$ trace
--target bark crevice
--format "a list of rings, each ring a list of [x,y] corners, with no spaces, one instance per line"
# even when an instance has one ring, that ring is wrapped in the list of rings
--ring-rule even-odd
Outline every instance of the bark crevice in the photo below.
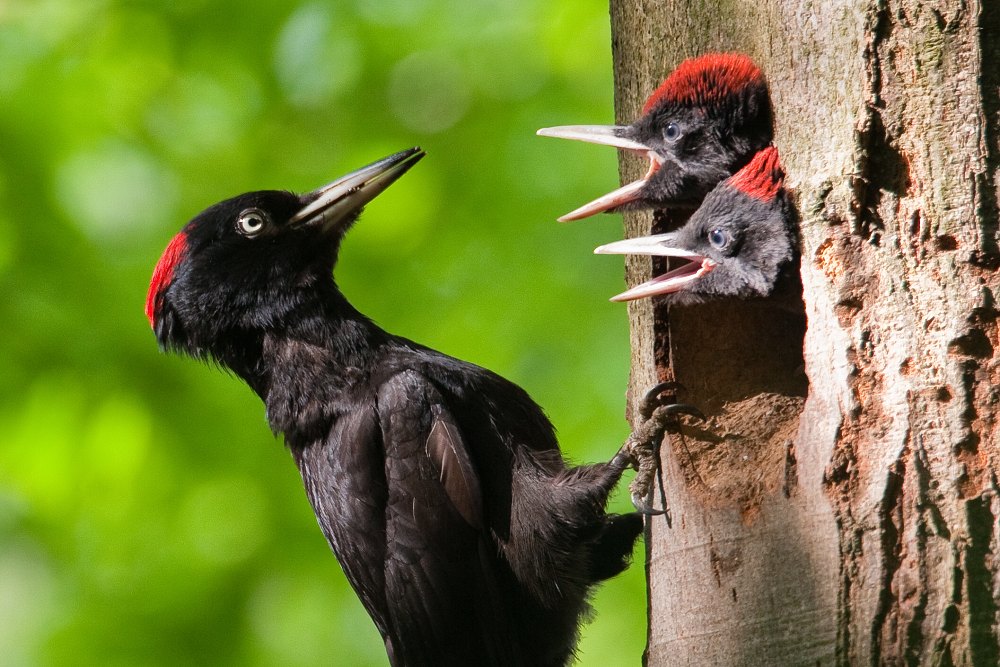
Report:
[[[979,23],[981,31],[979,73],[979,92],[982,102],[982,116],[983,134],[981,141],[985,155],[985,169],[976,175],[974,197],[977,204],[976,211],[979,228],[979,246],[972,254],[971,260],[975,265],[990,271],[1000,270],[1000,247],[997,240],[1000,229],[1000,202],[998,198],[998,169],[1000,165],[1000,69],[996,65],[1000,60],[1000,40],[987,38],[986,35],[1000,36],[1000,3],[986,0],[979,7]]]
[[[903,493],[906,471],[905,458],[895,462],[888,472],[879,511],[880,542],[881,556],[883,565],[877,604],[873,618],[870,633],[872,643],[871,655],[882,655],[882,644],[887,632],[893,632],[893,628],[887,628],[887,624],[895,625],[899,621],[894,617],[900,603],[893,585],[893,581],[901,565],[900,553],[902,547],[900,537],[903,518]]]
[[[983,666],[1000,664],[1000,637],[997,630],[998,612],[996,583],[994,579],[997,566],[996,557],[992,550],[995,543],[998,517],[994,513],[994,494],[990,493],[967,501],[966,506],[969,523],[969,544],[966,550],[965,561],[970,630],[970,649],[973,665]]]

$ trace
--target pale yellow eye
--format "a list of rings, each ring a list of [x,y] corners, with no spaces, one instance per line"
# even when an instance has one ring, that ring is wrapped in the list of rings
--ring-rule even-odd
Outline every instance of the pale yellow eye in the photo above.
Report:
[[[252,209],[242,212],[237,221],[237,228],[240,233],[246,236],[251,237],[260,233],[265,227],[268,221],[267,216],[264,212],[256,209]]]

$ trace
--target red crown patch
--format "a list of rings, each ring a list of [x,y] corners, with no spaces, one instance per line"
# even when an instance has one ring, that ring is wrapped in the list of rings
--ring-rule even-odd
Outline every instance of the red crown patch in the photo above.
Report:
[[[784,175],[779,159],[778,152],[774,146],[769,146],[757,152],[751,161],[734,175],[727,179],[726,184],[747,195],[768,202],[775,198],[782,186]]]
[[[184,256],[187,246],[187,235],[182,231],[171,240],[156,266],[153,273],[145,305],[145,313],[152,327],[153,325],[157,302],[161,295],[162,291],[166,289],[172,281],[175,269]]]
[[[736,94],[750,85],[764,85],[765,81],[761,71],[748,56],[738,53],[711,53],[683,61],[648,98],[643,108],[643,114],[648,113],[651,109],[664,102],[669,102],[691,106],[705,106],[713,104],[728,96]]]

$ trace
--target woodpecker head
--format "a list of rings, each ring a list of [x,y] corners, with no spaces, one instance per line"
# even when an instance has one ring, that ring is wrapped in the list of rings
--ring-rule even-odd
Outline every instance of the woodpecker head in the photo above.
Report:
[[[769,144],[772,137],[772,117],[767,85],[762,73],[749,57],[734,53],[713,53],[683,61],[646,100],[641,117],[628,126],[564,126],[540,129],[537,134],[609,145],[637,152],[649,158],[649,169],[642,178],[601,197],[561,217],[560,221],[576,220],[598,213],[634,208],[665,208],[696,205],[717,184],[746,164],[755,153]]]
[[[213,205],[192,219],[170,242],[154,270],[144,310],[161,346],[185,352],[197,357],[225,357],[227,342],[275,327],[302,304],[315,299],[318,291],[335,289],[331,274],[342,237],[366,205],[425,155],[422,150],[415,148],[395,154],[351,173],[315,191],[300,196],[284,191],[258,191],[244,194]]]
[[[612,301],[625,301],[661,294],[672,303],[687,304],[727,297],[744,298],[765,297],[771,294],[782,272],[797,256],[797,233],[793,224],[790,207],[782,188],[783,174],[775,147],[768,147],[758,152],[748,165],[712,190],[686,224],[674,232],[626,240],[602,246],[594,251],[599,254],[644,254],[678,258],[686,261],[683,265],[614,297]]]

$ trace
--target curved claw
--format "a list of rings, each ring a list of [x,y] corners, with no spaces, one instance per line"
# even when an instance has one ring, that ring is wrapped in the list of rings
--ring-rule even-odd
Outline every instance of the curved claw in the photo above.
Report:
[[[632,503],[638,513],[647,516],[660,516],[668,513],[664,510],[659,510],[654,508],[647,504],[643,498],[638,493],[633,493],[631,496]]]
[[[676,381],[663,381],[654,386],[646,393],[646,397],[654,397],[665,391],[677,392],[686,390],[685,386],[681,383]]]
[[[654,411],[659,405],[659,400],[662,394],[667,393],[674,394],[685,391],[685,387],[682,384],[675,381],[666,381],[658,384],[646,392],[643,398],[640,402],[639,409],[640,415],[645,419],[649,419]]]
[[[694,418],[700,421],[705,421],[706,417],[697,407],[687,404],[674,403],[658,407],[653,413],[665,416],[670,415],[685,414]]]

